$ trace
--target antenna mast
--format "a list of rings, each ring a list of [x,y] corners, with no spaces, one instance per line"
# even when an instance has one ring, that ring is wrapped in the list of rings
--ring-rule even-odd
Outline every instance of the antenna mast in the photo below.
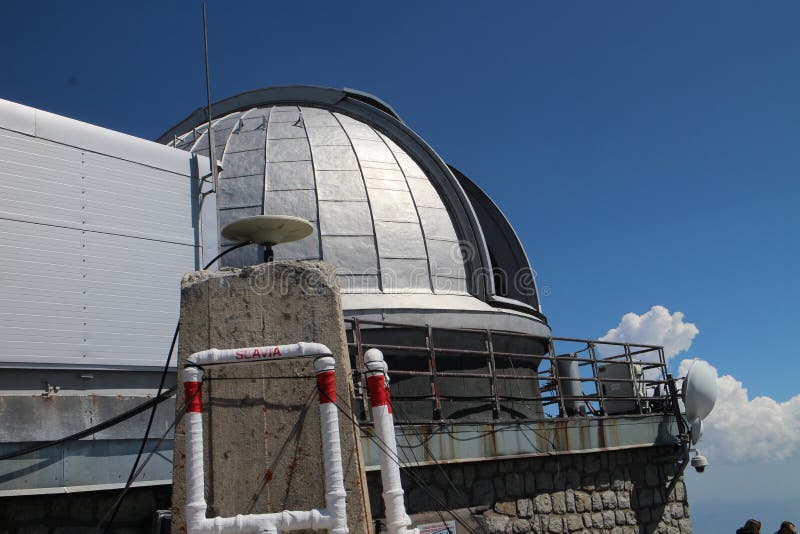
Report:
[[[211,101],[208,46],[207,35],[206,1],[203,0],[202,6],[203,24],[203,31],[205,58],[205,74],[207,98],[208,139],[209,145],[209,152],[211,171],[215,194],[218,190],[218,175],[216,161],[215,146],[213,140],[212,124]]]

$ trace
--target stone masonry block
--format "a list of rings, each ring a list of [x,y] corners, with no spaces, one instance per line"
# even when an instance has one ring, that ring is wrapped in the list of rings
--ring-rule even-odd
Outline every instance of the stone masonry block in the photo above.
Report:
[[[565,531],[562,519],[560,516],[551,517],[548,523],[548,532],[552,534],[561,534]]]
[[[617,525],[624,525],[627,523],[627,519],[625,514],[624,511],[620,510],[616,510],[615,513],[615,520]]]
[[[496,513],[490,510],[481,516],[481,522],[487,534],[501,534],[505,532],[506,528],[509,523],[510,519],[508,516]]]
[[[569,532],[576,532],[582,530],[583,526],[583,521],[580,515],[576,514],[571,514],[566,517],[567,527]]]
[[[324,506],[324,482],[317,391],[311,359],[214,366],[206,370],[207,383],[203,386],[206,494],[210,514],[223,516],[307,509]],[[192,353],[210,348],[232,348],[312,341],[326,344],[335,354],[338,404],[347,412],[353,391],[352,376],[344,330],[342,310],[334,267],[321,262],[278,261],[244,268],[202,271],[187,274],[182,281],[179,365]],[[350,533],[369,533],[372,525],[357,427],[340,414],[339,421]],[[183,515],[185,470],[181,460],[184,449],[184,427],[180,423],[175,431],[173,482],[173,533],[180,533],[185,526]],[[183,388],[178,388],[176,410],[183,405]]]
[[[575,496],[576,510],[579,512],[587,512],[591,511],[592,507],[591,501],[591,497],[588,493],[581,491],[576,491]]]
[[[521,497],[524,493],[524,478],[520,473],[516,472],[506,473],[505,478],[507,495],[511,497]]]
[[[543,494],[536,496],[533,502],[534,504],[534,511],[539,514],[548,514],[552,512],[552,502],[549,494]]]
[[[552,502],[553,512],[558,514],[562,514],[566,513],[566,500],[564,491],[559,491],[552,494],[551,497]]]
[[[568,512],[573,513],[577,511],[576,506],[575,492],[571,488],[565,491],[566,508]]]
[[[603,506],[602,497],[600,493],[593,493],[591,496],[591,507],[592,511],[603,511]]]
[[[494,507],[494,511],[500,514],[509,516],[513,516],[517,514],[517,509],[516,502],[512,501],[513,502],[497,502]]]
[[[532,517],[533,513],[533,503],[531,499],[519,499],[516,503],[518,516],[522,518],[528,518]]]
[[[531,531],[531,524],[529,520],[525,519],[516,519],[511,521],[510,530],[511,534],[526,534]]]
[[[616,509],[617,505],[617,499],[616,494],[612,491],[606,491],[601,494],[603,508],[607,510],[611,510]]]

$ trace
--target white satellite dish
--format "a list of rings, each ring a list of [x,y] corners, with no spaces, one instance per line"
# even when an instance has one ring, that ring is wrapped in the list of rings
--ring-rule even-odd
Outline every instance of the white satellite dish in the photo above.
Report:
[[[697,419],[701,420],[706,418],[712,411],[716,402],[718,394],[718,383],[716,370],[705,361],[697,359],[691,365],[683,384],[682,393],[687,419],[693,422]]]
[[[262,215],[242,218],[227,224],[222,230],[222,236],[230,241],[239,242],[250,242],[265,246],[265,261],[271,261],[273,257],[272,246],[278,244],[300,240],[310,235],[314,230],[314,226],[308,221],[299,217],[283,215]]]

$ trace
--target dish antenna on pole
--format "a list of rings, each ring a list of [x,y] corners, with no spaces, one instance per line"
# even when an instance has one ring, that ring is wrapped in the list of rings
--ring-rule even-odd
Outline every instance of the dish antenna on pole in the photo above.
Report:
[[[682,386],[682,395],[687,419],[689,423],[689,438],[691,445],[696,446],[702,436],[703,430],[703,420],[710,414],[714,407],[718,396],[718,379],[716,371],[711,365],[702,360],[697,359],[692,362]],[[695,448],[695,455],[691,460],[691,465],[699,472],[703,472],[708,464],[706,457]]]
[[[667,374],[669,391],[673,400],[672,404],[679,432],[678,441],[681,451],[676,459],[678,463],[678,471],[667,487],[667,495],[671,494],[687,466],[691,465],[698,473],[702,473],[708,465],[708,460],[696,448],[692,449],[699,441],[703,433],[703,421],[712,411],[716,403],[718,395],[718,379],[716,370],[708,363],[699,359],[693,359],[683,383],[680,395],[683,401],[686,419],[681,412],[678,401],[677,385],[671,374]],[[690,458],[693,449],[696,456]]]
[[[239,243],[246,242],[256,243],[265,247],[264,262],[271,262],[274,258],[273,245],[300,240],[310,235],[314,230],[314,226],[307,220],[299,217],[284,215],[260,215],[239,219],[228,224],[221,231],[223,238]]]
[[[692,423],[697,419],[702,420],[706,418],[714,408],[718,394],[718,377],[715,369],[705,361],[697,359],[693,361],[688,371],[682,387],[682,393],[687,419]]]

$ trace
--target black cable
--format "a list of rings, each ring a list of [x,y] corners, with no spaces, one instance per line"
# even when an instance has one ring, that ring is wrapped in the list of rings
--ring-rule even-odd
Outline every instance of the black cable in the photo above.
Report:
[[[136,471],[140,461],[148,440],[153,421],[155,417],[156,409],[154,405],[150,415],[143,439],[127,480],[126,485],[116,503],[110,518],[103,532],[105,534],[109,531],[127,492],[135,476]],[[180,328],[180,322],[177,322],[165,364],[161,376],[158,388],[158,397],[160,395],[169,372],[169,368]],[[207,269],[223,256],[233,251],[250,244],[250,241],[243,241],[221,252],[217,255],[204,266],[203,270]]]
[[[416,431],[415,427],[411,424],[411,429],[415,433],[427,452],[441,471],[445,478],[450,484],[457,494],[461,493],[455,485],[451,482],[449,477],[442,467],[441,467],[436,458],[432,455],[430,450],[427,446],[427,444]],[[419,465],[419,461],[414,451],[414,447],[411,446],[410,440],[406,432],[402,432],[415,463]],[[438,510],[436,512],[449,534],[453,534],[444,517],[442,511]],[[407,451],[401,448],[403,451],[407,461],[409,460]],[[408,421],[404,411],[403,412],[403,418]],[[398,404],[395,408],[403,409]],[[454,515],[450,509],[447,509],[450,514]],[[471,509],[468,508],[471,515],[473,514]]]
[[[156,412],[156,406],[154,405],[150,413],[144,436],[142,440],[136,457],[130,472],[125,486],[112,509],[109,520],[103,532],[107,533],[114,521],[125,495],[133,480],[144,450],[147,443]],[[179,322],[175,328],[168,354],[167,359],[162,372],[158,388],[159,396],[167,377],[170,363],[179,332],[180,326]]]
[[[447,507],[447,503],[441,499],[428,489],[428,486],[410,467],[402,465],[398,455],[392,455],[385,442],[375,434],[368,436],[383,453],[412,479],[433,501],[444,509],[456,522],[460,524],[471,534],[476,534],[473,528],[455,514]],[[320,393],[336,406],[337,410],[345,416],[350,422],[358,427],[359,423],[349,411],[349,407],[343,408],[339,403],[338,399],[334,400],[329,397],[326,392],[319,388],[317,389]]]
[[[429,445],[430,438],[432,440],[432,435],[426,439],[417,428],[417,426],[409,423],[409,418],[404,408],[398,404],[392,407],[399,412],[406,424],[411,430],[419,441],[418,446],[422,446],[427,454],[437,467],[445,479],[454,491],[464,497],[465,501],[469,502],[468,496],[455,485],[438,459],[434,454]],[[406,437],[406,441],[409,445],[413,454],[413,447],[410,446],[410,441],[404,431],[404,436]],[[468,504],[467,508],[472,512]]]
[[[55,440],[43,443],[37,445],[0,456],[0,461],[11,459],[70,441],[77,440],[87,436],[93,434],[120,423],[137,415],[165,400],[172,397],[176,387],[174,386],[164,391],[160,396],[159,395],[131,409],[101,423],[68,436]]]
[[[182,409],[162,436],[156,443],[156,445],[150,453],[146,456],[144,460],[135,472],[132,480],[127,483],[105,516],[101,520],[97,527],[99,530],[105,522],[108,516],[113,510],[115,514],[126,494],[132,484],[159,449],[161,445],[166,439],[168,435],[180,421],[185,413]]]
[[[203,271],[207,269],[214,263],[219,259],[225,255],[231,252],[247,245],[252,244],[252,241],[244,241],[233,246],[223,251],[216,256],[203,267]]]
[[[185,407],[187,402],[194,399],[195,396],[201,393],[201,389],[197,389],[192,397],[188,399],[184,399],[184,404],[178,409],[175,417],[170,425],[158,441],[153,449],[148,455],[135,472],[131,480],[127,482],[123,490],[117,498],[112,506],[96,527],[100,529],[113,510],[115,514],[126,494],[132,484],[159,449],[161,445],[166,439],[169,434],[173,429],[182,419],[185,414]]]

